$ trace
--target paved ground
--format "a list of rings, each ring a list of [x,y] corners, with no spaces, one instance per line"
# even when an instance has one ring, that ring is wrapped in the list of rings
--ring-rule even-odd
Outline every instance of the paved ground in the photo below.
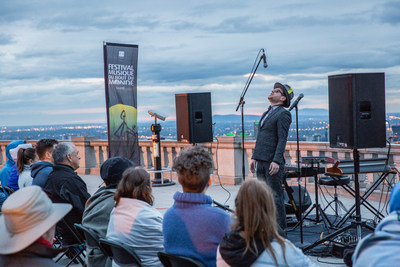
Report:
[[[171,186],[157,187],[153,187],[153,193],[155,200],[154,205],[163,215],[167,209],[173,205],[172,195],[177,191],[182,191],[180,186],[175,180],[176,184]],[[224,188],[214,183],[207,191],[207,194],[211,196],[216,201],[223,204],[229,205],[230,208],[234,209],[234,200],[240,187],[241,186],[224,186]],[[92,194],[97,190],[102,183],[100,176],[90,175],[83,175],[82,177],[87,184],[89,193]],[[310,257],[312,261],[316,263],[320,266],[330,266],[333,264],[336,266],[346,266],[341,259],[330,257],[326,258]],[[354,198],[348,198],[340,197],[341,200],[347,208],[351,207],[354,203]],[[363,219],[374,219],[372,213],[363,207],[361,210]],[[377,208],[379,208],[379,202],[375,202],[371,201],[370,203]],[[326,201],[320,196],[322,206],[326,205]],[[333,209],[327,209],[327,214],[334,214]],[[314,202],[315,197],[314,193],[309,195]],[[325,194],[327,201],[333,200],[332,198]]]

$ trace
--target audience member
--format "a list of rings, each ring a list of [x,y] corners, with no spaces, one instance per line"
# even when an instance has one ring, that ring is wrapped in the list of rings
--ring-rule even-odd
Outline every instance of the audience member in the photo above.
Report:
[[[42,267],[53,266],[58,266],[51,260],[61,252],[59,249],[54,249],[52,245],[55,229],[55,224],[71,210],[71,205],[67,204],[53,204],[39,186],[29,186],[14,193],[8,197],[3,206],[3,212],[0,218],[0,265],[9,267],[16,266],[38,266]]]
[[[7,160],[5,164],[0,171],[0,181],[2,186],[6,186],[8,183],[8,179],[12,168],[16,163],[12,157],[10,153],[10,150],[15,148],[19,145],[24,143],[24,141],[20,140],[16,140],[11,142],[6,146],[6,154]]]
[[[19,176],[18,181],[18,185],[19,189],[32,185],[33,177],[32,179],[31,173],[31,169],[30,165],[38,160],[35,149],[33,148],[21,148],[18,152],[17,164],[17,168]]]
[[[47,180],[50,173],[53,169],[53,163],[52,153],[55,147],[58,143],[58,141],[54,139],[40,139],[36,144],[35,148],[40,161],[36,162],[31,165],[31,172],[33,179],[33,185],[37,185],[43,188]]]
[[[18,183],[19,177],[18,169],[17,168],[17,164],[14,164],[14,166],[12,166],[10,174],[8,180],[7,186],[11,188],[16,191],[17,190],[19,189]],[[18,156],[18,152],[21,148],[25,149],[28,148],[32,148],[32,144],[28,144],[24,143],[19,145],[15,148],[10,150],[10,152],[12,159],[16,162],[17,162]]]
[[[353,266],[358,267],[365,267],[394,266],[398,266],[400,262],[400,254],[396,252],[400,247],[400,183],[398,183],[392,190],[389,202],[389,215],[380,222],[375,229],[374,233],[371,234],[362,239],[357,245],[356,249],[353,255]]]
[[[90,197],[85,182],[77,174],[74,170],[78,169],[80,164],[80,159],[79,152],[74,144],[69,142],[65,142],[57,145],[54,149],[52,154],[55,164],[44,186],[44,190],[54,203],[68,203],[72,205],[72,210],[65,217],[64,222],[57,224],[57,233],[61,235],[63,245],[68,245],[76,243],[75,239],[68,228],[74,228],[74,223],[81,223],[86,201]]]
[[[118,184],[122,177],[123,172],[128,168],[134,166],[133,162],[123,157],[113,157],[106,160],[100,167],[100,177],[104,180],[105,186],[101,187],[97,192],[92,195],[87,202],[85,210],[83,214],[82,224],[87,227],[93,230],[101,237],[106,237],[110,214],[115,205],[114,195],[116,194]],[[87,248],[87,260],[88,266],[110,266],[111,264],[99,249],[93,248]]]
[[[162,215],[156,209],[152,207],[153,203],[152,189],[150,180],[150,176],[145,170],[138,168],[129,168],[123,174],[122,179],[119,183],[115,197],[116,205],[111,214],[107,232],[107,239],[118,241],[133,248],[141,260],[142,266],[163,266],[158,258],[157,253],[163,250]],[[113,261],[113,266],[117,265]]]
[[[316,266],[314,263],[289,241],[283,238],[278,234],[276,220],[276,209],[272,190],[266,183],[253,179],[249,179],[244,182],[241,187],[235,200],[236,212],[236,217],[231,231],[223,237],[219,249],[217,266],[254,266]]]
[[[183,189],[183,193],[177,191],[173,197],[175,201],[174,205],[165,213],[163,224],[164,242],[165,252],[185,256],[199,260],[207,266],[216,266],[216,258],[217,248],[222,237],[230,230],[231,218],[226,212],[219,208],[212,207],[212,198],[205,193],[210,183],[210,170],[214,164],[210,153],[200,146],[193,146],[181,152],[179,156],[174,160],[173,169],[178,173],[178,180]]]
[[[8,160],[6,161],[5,165],[1,168],[0,173],[0,213],[1,211],[1,207],[5,200],[9,195],[8,190],[6,190],[7,184],[8,184],[8,180],[12,167],[16,164],[14,160],[12,158],[10,152],[10,150],[16,147],[20,144],[24,143],[24,141],[18,140],[9,143],[6,147],[6,156]]]

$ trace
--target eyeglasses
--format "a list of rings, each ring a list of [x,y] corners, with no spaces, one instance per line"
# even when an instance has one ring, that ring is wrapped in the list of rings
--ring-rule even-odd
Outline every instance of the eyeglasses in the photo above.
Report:
[[[273,89],[272,92],[275,93],[281,93],[279,94],[283,95],[283,92],[279,89]]]

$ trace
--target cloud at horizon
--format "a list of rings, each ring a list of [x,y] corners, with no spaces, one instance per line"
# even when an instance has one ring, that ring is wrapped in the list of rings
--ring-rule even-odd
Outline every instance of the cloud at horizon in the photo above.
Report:
[[[266,70],[261,65],[246,96],[245,114],[261,114],[267,106],[267,96],[276,80],[292,85],[296,93],[305,93],[301,108],[328,108],[328,75],[357,72],[386,72],[386,112],[400,112],[399,102],[400,66],[400,39],[397,34],[400,21],[400,4],[393,1],[350,1],[322,2],[313,0],[283,2],[267,1],[262,5],[256,1],[205,1],[194,3],[183,1],[156,1],[134,3],[130,1],[87,1],[83,4],[75,0],[59,3],[51,1],[15,1],[5,0],[0,3],[0,88],[2,125],[60,124],[69,121],[106,122],[104,91],[102,41],[135,44],[139,44],[138,77],[138,121],[147,120],[147,109],[158,110],[171,117],[175,117],[174,94],[179,93],[208,91],[212,93],[213,114],[234,114],[241,93],[259,49],[265,48],[269,66]]]

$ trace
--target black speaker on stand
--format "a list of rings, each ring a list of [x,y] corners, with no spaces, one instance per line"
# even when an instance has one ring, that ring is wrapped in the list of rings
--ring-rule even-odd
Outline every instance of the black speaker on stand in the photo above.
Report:
[[[213,140],[212,122],[211,99],[211,95],[210,91],[205,93],[192,93],[176,94],[175,97],[176,112],[177,134],[177,140],[180,142],[190,143],[194,144],[197,143],[212,142]]]
[[[359,74],[347,74],[328,76],[329,90],[329,121],[330,125],[329,129],[330,147],[341,148],[373,148],[386,146],[385,100],[385,78],[384,73],[363,73]]]
[[[338,75],[328,76],[329,88],[329,111],[330,133],[330,147],[339,148],[353,149],[354,171],[354,180],[355,202],[356,212],[355,219],[351,224],[340,229],[315,242],[315,243],[302,249],[306,251],[324,242],[330,240],[344,232],[352,228],[356,228],[358,241],[360,240],[362,227],[366,228],[372,231],[375,229],[362,221],[360,203],[360,192],[358,175],[360,168],[360,159],[359,148],[365,148],[386,147],[385,110],[385,78],[384,73],[354,73]]]

